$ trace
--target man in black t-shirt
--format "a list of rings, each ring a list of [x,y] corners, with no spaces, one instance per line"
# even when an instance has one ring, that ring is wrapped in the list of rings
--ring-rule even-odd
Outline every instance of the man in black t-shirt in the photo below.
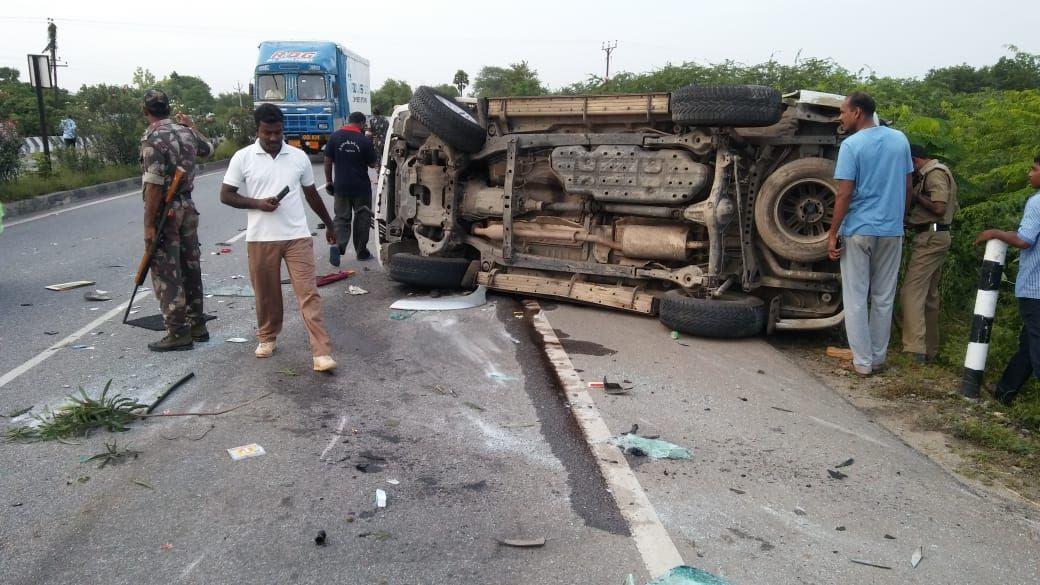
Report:
[[[325,148],[324,170],[329,194],[334,196],[334,228],[338,244],[330,248],[330,263],[334,266],[339,266],[340,255],[344,253],[353,227],[353,240],[358,260],[366,260],[373,257],[367,248],[372,217],[372,197],[371,184],[368,169],[377,167],[378,159],[371,140],[364,133],[365,115],[359,112],[352,112],[348,118],[348,124],[337,130],[331,136]]]

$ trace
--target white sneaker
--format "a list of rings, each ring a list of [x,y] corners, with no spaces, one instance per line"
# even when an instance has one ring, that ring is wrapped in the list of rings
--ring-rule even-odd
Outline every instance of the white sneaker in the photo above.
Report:
[[[275,341],[269,342],[260,342],[256,349],[254,353],[257,358],[267,358],[272,356],[274,352],[275,348]]]
[[[317,356],[313,358],[313,367],[314,371],[319,371],[319,372],[332,370],[337,367],[337,363],[328,355],[324,355],[322,356]]]

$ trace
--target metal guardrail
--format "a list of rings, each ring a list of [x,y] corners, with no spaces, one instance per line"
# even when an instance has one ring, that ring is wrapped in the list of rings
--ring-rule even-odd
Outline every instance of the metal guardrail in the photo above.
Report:
[[[22,156],[30,156],[34,154],[43,152],[43,140],[39,137],[29,137],[24,139],[24,142],[18,153]],[[76,137],[76,149],[89,149],[93,147],[94,141],[87,137]],[[53,151],[65,148],[64,140],[59,136],[49,136],[50,149]]]

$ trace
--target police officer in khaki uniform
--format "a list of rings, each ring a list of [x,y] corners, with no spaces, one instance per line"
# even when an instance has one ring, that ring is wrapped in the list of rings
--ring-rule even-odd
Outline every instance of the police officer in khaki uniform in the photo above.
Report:
[[[918,363],[930,362],[937,357],[939,346],[939,285],[942,267],[951,245],[951,222],[959,207],[957,199],[957,186],[950,170],[940,162],[930,157],[926,149],[919,145],[911,145],[911,155],[914,167],[914,189],[908,220],[909,229],[912,233],[910,258],[901,291],[903,351],[912,355]]]

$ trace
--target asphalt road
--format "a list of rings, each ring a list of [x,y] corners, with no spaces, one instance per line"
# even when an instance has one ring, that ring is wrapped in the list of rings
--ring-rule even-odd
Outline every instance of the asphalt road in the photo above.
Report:
[[[628,520],[634,503],[609,488],[546,359],[529,311],[513,298],[492,295],[484,308],[453,312],[422,312],[392,320],[391,301],[415,293],[389,282],[376,262],[344,261],[357,274],[320,290],[340,369],[332,376],[311,372],[306,336],[287,286],[286,325],[274,358],[256,360],[252,343],[228,343],[230,337],[254,338],[252,298],[207,298],[213,340],[188,353],[152,354],[144,346],[158,334],[100,319],[125,300],[140,247],[140,200],[132,195],[8,227],[0,238],[0,381],[0,413],[58,406],[78,385],[95,395],[109,378],[115,391],[146,401],[188,371],[196,375],[161,407],[173,412],[217,411],[264,397],[220,416],[152,418],[118,434],[102,432],[66,443],[0,443],[0,581],[7,583],[620,583],[631,572],[641,584],[651,577]],[[630,466],[662,524],[667,542],[688,563],[740,583],[1036,583],[1039,535],[1036,513],[967,489],[760,340],[725,343],[684,338],[676,341],[653,319],[545,302],[541,305],[582,378],[630,380],[631,394],[609,397],[594,389],[595,414],[617,435],[633,426],[692,449],[692,460],[668,461],[616,456]],[[216,244],[237,237],[246,217],[215,199],[220,173],[197,180],[206,288],[241,283],[246,270],[244,241],[235,242],[229,255],[211,256]],[[80,289],[61,293],[44,290],[45,284],[90,278],[117,297],[108,303],[86,302]],[[137,458],[101,469],[85,460],[113,440],[141,452]],[[252,443],[263,445],[266,455],[233,462],[225,449]],[[513,538],[546,538],[541,548],[513,548],[498,541]],[[91,349],[46,348],[82,330],[75,342]],[[850,457],[845,479],[833,480],[826,472]],[[330,272],[319,236],[316,240],[319,273]],[[136,304],[142,316],[158,310],[150,295]],[[926,558],[916,570],[909,566],[910,554],[920,545]],[[882,569],[850,563],[854,557],[893,567]],[[375,507],[377,488],[389,494],[386,508]],[[348,283],[368,289],[367,295],[346,295]],[[328,535],[324,547],[313,543],[319,529]]]

